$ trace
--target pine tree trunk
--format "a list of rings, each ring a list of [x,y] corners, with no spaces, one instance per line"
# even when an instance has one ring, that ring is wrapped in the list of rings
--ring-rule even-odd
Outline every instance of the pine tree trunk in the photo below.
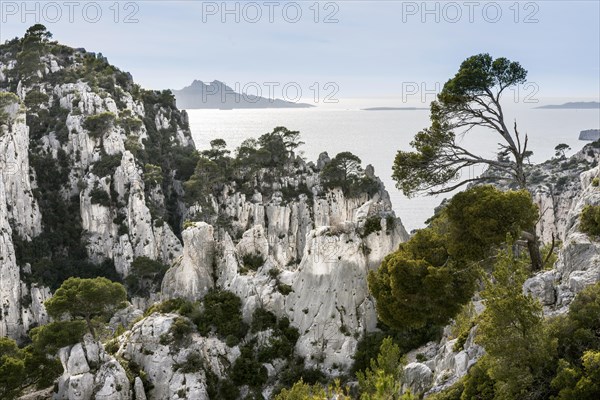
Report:
[[[85,319],[86,323],[91,334],[94,340],[96,339],[96,334],[90,319],[90,317],[86,316]]]
[[[526,240],[532,266],[532,271],[540,271],[543,267],[543,261],[540,249],[539,242],[537,235],[534,230],[534,233],[524,232],[522,234],[522,238]]]

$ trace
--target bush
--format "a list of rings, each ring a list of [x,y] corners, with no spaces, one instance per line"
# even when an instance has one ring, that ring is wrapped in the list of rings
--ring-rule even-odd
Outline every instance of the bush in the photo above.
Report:
[[[277,285],[277,289],[282,295],[286,296],[290,294],[293,290],[291,286],[292,285],[284,284],[279,282]]]
[[[90,116],[84,121],[83,126],[86,130],[88,130],[90,135],[95,138],[99,138],[103,136],[113,125],[115,121],[116,117],[113,113],[108,112],[104,112],[99,114]]]
[[[90,191],[91,204],[98,204],[106,207],[110,207],[111,203],[111,199],[109,194],[103,189],[99,188],[94,189]]]
[[[580,230],[590,236],[600,236],[600,206],[586,205],[583,209],[580,216]]]
[[[204,310],[198,319],[198,327],[201,334],[208,335],[213,328],[220,337],[225,338],[230,335],[237,337],[238,339],[242,339],[245,335],[247,328],[242,319],[241,306],[241,299],[231,292],[220,290],[210,290],[204,298]]]
[[[146,257],[136,257],[132,263],[130,273],[125,279],[125,283],[129,291],[130,295],[148,296],[152,292],[158,290],[165,274],[169,267],[159,262]]]
[[[251,331],[254,333],[276,327],[277,323],[277,318],[272,312],[268,311],[263,308],[257,308],[253,314],[252,319],[251,327]]]
[[[177,317],[174,321],[172,325],[169,330],[169,332],[172,336],[174,341],[181,343],[185,339],[194,331],[194,326],[192,322],[188,318],[182,317]]]
[[[268,373],[265,367],[255,359],[252,348],[244,347],[241,350],[241,355],[236,360],[231,369],[230,377],[237,386],[248,385],[254,387],[258,387],[266,383],[268,377]]]
[[[263,256],[261,254],[255,253],[257,254],[244,254],[242,257],[242,262],[245,268],[255,271],[264,264],[265,260]]]
[[[50,323],[39,327],[34,328],[30,331],[29,335],[34,343],[48,353],[53,353],[59,350],[60,348],[73,345],[81,341],[87,330],[85,322],[81,320],[74,320],[72,321],[59,321]]]
[[[189,353],[186,359],[183,363],[179,364],[174,364],[173,367],[174,370],[178,370],[182,373],[186,374],[191,373],[196,373],[203,369],[204,364],[202,358],[199,353],[193,352]]]
[[[187,300],[180,298],[176,298],[174,299],[169,299],[161,303],[155,304],[148,308],[144,314],[144,316],[148,316],[155,312],[162,313],[174,313],[185,314],[181,311],[188,309],[194,305]]]
[[[362,235],[363,237],[367,237],[369,235],[374,232],[377,232],[382,230],[381,222],[381,218],[378,216],[372,216],[367,219],[364,226],[364,231]]]
[[[92,171],[96,176],[101,177],[112,175],[115,173],[116,169],[121,163],[122,156],[120,153],[113,155],[104,155],[96,162],[92,164]]]
[[[27,107],[30,108],[36,108],[40,106],[42,104],[48,102],[49,98],[48,94],[43,93],[38,90],[31,90],[26,94],[24,102]]]

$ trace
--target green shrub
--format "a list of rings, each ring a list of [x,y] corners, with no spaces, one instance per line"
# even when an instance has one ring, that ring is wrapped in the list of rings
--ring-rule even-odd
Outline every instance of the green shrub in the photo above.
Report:
[[[169,299],[161,303],[155,304],[148,308],[144,314],[144,316],[148,316],[155,312],[162,313],[176,313],[183,314],[181,310],[189,309],[189,307],[193,307],[192,303],[184,299],[180,298],[175,298],[173,299]]]
[[[160,185],[163,181],[163,176],[162,167],[148,163],[146,163],[144,167],[144,174],[145,182],[156,185]]]
[[[580,216],[580,230],[585,233],[591,236],[600,236],[600,206],[586,205],[583,209]]]
[[[194,326],[192,322],[188,318],[182,317],[177,317],[173,322],[172,326],[170,327],[169,332],[172,336],[174,341],[181,342],[189,336],[194,330]]]
[[[130,295],[147,296],[152,292],[158,290],[165,274],[169,267],[159,262],[146,257],[136,257],[132,263],[130,273],[125,279],[125,283],[130,294]]]
[[[263,308],[257,308],[254,312],[252,317],[251,330],[254,333],[276,327],[277,322],[277,318],[272,312],[268,311]]]
[[[290,294],[293,290],[291,286],[287,284],[279,283],[277,285],[277,289],[282,295],[286,296]]]
[[[177,363],[173,365],[173,369],[176,371],[178,370],[185,374],[192,373],[196,373],[203,369],[204,364],[202,357],[197,352],[192,352],[188,354],[186,360],[182,363]]]
[[[31,90],[26,94],[24,102],[27,107],[30,108],[36,108],[40,106],[42,104],[48,102],[49,98],[48,94],[43,93],[38,90]]]
[[[600,179],[599,177],[595,177],[595,179],[594,177],[591,183],[593,187],[598,187],[600,184]]]
[[[235,384],[239,386],[246,385],[253,387],[258,387],[266,383],[268,377],[268,373],[265,367],[260,362],[255,359],[252,348],[246,346],[241,349],[241,355],[236,360],[231,369],[230,377]]]
[[[210,369],[206,369],[205,372],[207,384],[207,391],[210,399],[229,400],[237,400],[239,396],[239,389],[234,383],[229,380],[225,379],[219,379]]]
[[[199,330],[202,335],[208,335],[213,329],[220,337],[225,338],[230,335],[237,337],[238,339],[242,339],[245,335],[247,328],[242,319],[241,306],[241,299],[234,294],[230,292],[222,290],[210,290],[204,298],[204,310],[197,320]]]
[[[263,256],[262,255],[257,253],[253,254],[248,253],[250,254],[244,254],[242,257],[242,262],[245,268],[255,271],[264,264],[265,260]]]
[[[381,218],[378,216],[372,216],[367,219],[364,226],[364,231],[362,235],[363,237],[367,237],[369,235],[374,232],[378,232],[382,230],[381,222]]]
[[[112,175],[115,173],[116,169],[121,163],[122,156],[120,153],[113,155],[104,155],[96,162],[92,164],[92,171],[96,176],[101,177]]]
[[[96,188],[90,191],[91,204],[98,204],[103,206],[108,207],[111,205],[111,199],[108,193],[103,189],[99,188]]]
[[[83,126],[86,130],[88,130],[91,136],[95,138],[99,138],[103,136],[113,125],[115,121],[116,117],[113,113],[108,112],[104,112],[99,114],[90,116],[84,121]]]
[[[53,353],[64,347],[76,344],[81,341],[87,330],[85,322],[81,320],[75,320],[71,321],[58,321],[34,328],[30,331],[29,335],[35,344],[49,353]]]

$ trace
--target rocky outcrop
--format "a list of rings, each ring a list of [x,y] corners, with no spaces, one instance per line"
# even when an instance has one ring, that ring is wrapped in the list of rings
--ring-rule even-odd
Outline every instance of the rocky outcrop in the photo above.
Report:
[[[117,168],[112,179],[107,177],[99,178],[92,171],[86,177],[86,189],[82,191],[80,195],[82,226],[88,233],[88,253],[91,259],[100,262],[107,258],[114,260],[117,272],[126,277],[129,273],[129,267],[134,258],[143,256],[153,259],[157,259],[169,265],[182,253],[181,244],[168,225],[164,224],[159,225],[154,223],[147,203],[143,174],[134,157],[128,150],[122,154],[121,163]],[[94,201],[92,194],[100,190],[104,192],[106,197],[111,195],[111,185],[117,195],[118,201],[125,205],[120,209]],[[123,217],[123,222],[127,228],[127,232],[120,232],[120,226],[114,222],[120,213]]]
[[[2,176],[0,176],[0,278],[0,336],[8,336],[13,338],[17,338],[21,336],[23,332],[23,328],[20,322],[21,307],[20,309],[21,290],[20,273],[19,268],[16,263],[15,253],[12,241],[12,229],[7,218],[8,214],[6,206],[6,194],[4,188],[4,182]]]
[[[579,140],[591,141],[595,141],[600,139],[600,129],[590,129],[588,130],[584,130],[580,132],[579,136]]]
[[[183,236],[184,246],[183,255],[167,272],[163,280],[161,293],[165,298],[184,298],[192,301],[201,299],[209,290],[214,287],[213,275],[214,247],[213,227],[203,222],[198,222],[183,232]]]
[[[16,102],[4,108],[8,118],[8,125],[3,125],[0,121],[0,173],[4,182],[4,188],[7,205],[7,215],[12,224],[13,228],[19,236],[25,240],[30,240],[42,232],[41,215],[37,201],[32,193],[35,185],[29,164],[29,129],[26,124],[26,117],[25,108]]]
[[[379,265],[384,256],[395,250],[400,242],[407,240],[408,236],[400,220],[395,218],[388,195],[380,181],[380,191],[370,196],[365,193],[349,197],[341,189],[323,190],[320,184],[319,170],[297,158],[290,174],[274,180],[262,177],[255,186],[270,194],[256,193],[250,198],[227,185],[218,198],[213,198],[214,206],[221,214],[219,218],[232,221],[229,229],[216,227],[214,234],[205,223],[196,224],[183,232],[184,256],[167,273],[163,281],[162,292],[167,298],[182,297],[192,300],[200,299],[212,285],[214,276],[216,286],[231,291],[242,299],[244,319],[249,322],[254,311],[261,306],[279,317],[286,315],[301,334],[296,346],[297,354],[305,358],[307,366],[316,366],[335,374],[334,365],[342,371],[350,367],[359,338],[364,334],[375,330],[377,321],[374,302],[368,292],[366,277],[369,271]],[[296,192],[301,185],[306,185],[304,192],[292,198],[283,195],[285,187]],[[371,232],[365,232],[367,220],[376,220],[382,228]],[[190,209],[188,216],[193,216],[197,206]],[[368,170],[375,180],[371,166]],[[325,163],[323,154],[320,163]]]
[[[600,280],[600,243],[579,230],[580,222],[579,217],[585,205],[600,205],[600,189],[593,183],[595,178],[600,178],[600,167],[595,167],[580,174],[578,182],[582,190],[573,198],[571,207],[565,217],[565,226],[563,246],[554,268],[548,271],[541,272],[526,281],[524,285],[524,293],[530,293],[540,299],[548,314],[567,312],[567,306],[577,293],[587,286]]]
[[[129,400],[133,399],[130,383],[125,370],[117,360],[106,352],[101,344],[93,340],[89,334],[84,337],[84,341],[75,345],[61,349],[58,354],[64,370],[56,385],[53,399],[58,400]]]
[[[208,400],[206,378],[202,366],[193,371],[188,370],[182,371],[181,365],[193,355],[199,357],[203,366],[220,378],[225,376],[225,370],[230,367],[240,354],[239,348],[235,347],[231,348],[216,338],[205,338],[194,332],[185,338],[185,345],[166,340],[169,335],[169,331],[174,321],[179,316],[172,314],[159,314],[155,313],[134,325],[131,330],[119,338],[121,346],[116,355],[129,365],[136,365],[143,373],[144,379],[136,377],[134,383],[136,399],[140,398],[155,399],[189,399]]]

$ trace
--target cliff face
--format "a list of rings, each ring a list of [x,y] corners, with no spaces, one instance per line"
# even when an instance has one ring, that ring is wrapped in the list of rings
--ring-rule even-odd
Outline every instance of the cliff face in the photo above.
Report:
[[[408,236],[400,220],[394,216],[388,194],[379,181],[377,193],[347,197],[341,189],[325,190],[321,184],[318,167],[298,159],[291,172],[272,182],[267,173],[257,185],[267,195],[257,191],[250,198],[236,189],[234,182],[227,185],[211,200],[220,213],[219,219],[231,221],[231,225],[214,227],[204,222],[196,222],[183,232],[184,254],[166,274],[162,284],[162,298],[183,298],[199,301],[211,287],[219,287],[231,291],[242,299],[243,314],[248,323],[256,308],[264,308],[278,316],[286,316],[301,333],[296,348],[298,355],[306,358],[308,364],[330,369],[334,364],[344,369],[350,367],[359,337],[375,329],[377,320],[373,299],[369,295],[366,282],[367,273],[380,264],[384,256],[395,250],[400,242],[407,240]],[[244,260],[248,255],[260,257],[260,263],[249,270]],[[284,195],[286,190],[294,192],[305,184],[308,192],[293,196]],[[375,220],[380,229],[367,232],[366,223]],[[191,206],[187,217],[193,218],[200,205]]]
[[[61,284],[55,278],[69,273],[64,270],[84,265],[105,263],[107,275],[126,277],[133,259],[143,256],[169,263],[182,253],[181,243],[174,233],[180,231],[182,215],[178,211],[182,193],[177,192],[178,179],[185,179],[184,162],[194,151],[186,114],[175,109],[173,97],[168,93],[144,91],[133,83],[130,76],[109,65],[102,56],[32,37],[10,41],[0,47],[0,218],[1,234],[0,305],[1,309],[0,334],[20,339],[32,324],[43,324],[48,320],[42,302],[50,296],[50,288]],[[149,183],[145,176],[148,163],[158,168],[160,176]]]

